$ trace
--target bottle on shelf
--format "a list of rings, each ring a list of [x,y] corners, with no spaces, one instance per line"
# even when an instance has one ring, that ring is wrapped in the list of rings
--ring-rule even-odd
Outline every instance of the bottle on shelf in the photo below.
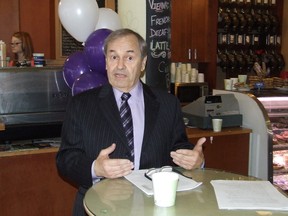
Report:
[[[0,40],[0,67],[6,67],[6,45],[4,41]]]

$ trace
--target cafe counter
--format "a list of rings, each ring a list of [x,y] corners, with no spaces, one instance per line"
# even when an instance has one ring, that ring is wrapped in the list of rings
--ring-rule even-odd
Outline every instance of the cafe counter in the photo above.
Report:
[[[55,216],[72,215],[72,210],[74,199],[77,189],[66,182],[59,176],[56,168],[55,159],[58,147],[48,147],[50,148],[32,149],[25,149],[14,151],[0,151],[0,183],[1,187],[0,194],[0,203],[1,215],[27,215],[32,216],[36,215],[49,216]],[[212,131],[193,128],[187,128],[187,133],[191,142],[196,143],[196,140],[201,137],[207,137],[207,141],[204,145],[205,163],[205,167],[211,168],[215,168],[246,175],[248,174],[249,148],[249,135],[252,130],[238,127],[239,128],[225,128],[220,132],[216,133]]]
[[[1,215],[9,215],[50,216],[55,216],[72,215],[72,210],[75,194],[77,190],[66,182],[58,175],[55,163],[55,159],[58,148],[56,147],[50,147],[50,148],[4,152],[0,152],[0,183],[1,187],[0,194],[0,203]]]
[[[189,141],[192,143],[196,144],[197,140],[202,137],[206,137],[206,141],[203,146],[203,149],[205,157],[205,167],[219,169],[239,174],[245,175],[249,175],[249,167],[250,135],[253,131],[251,129],[239,127],[229,127],[227,128],[222,128],[222,132],[214,132],[211,129],[207,130],[196,128],[188,128],[186,129]]]

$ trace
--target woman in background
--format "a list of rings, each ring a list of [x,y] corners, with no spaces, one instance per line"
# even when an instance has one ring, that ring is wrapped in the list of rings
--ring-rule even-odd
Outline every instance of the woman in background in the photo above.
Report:
[[[9,66],[15,66],[19,67],[28,66],[34,66],[33,55],[32,56],[34,49],[33,51],[33,46],[31,37],[30,37],[29,33],[25,32],[15,32],[12,36],[10,46],[11,44],[11,49],[13,54],[14,52],[14,58],[9,62]]]

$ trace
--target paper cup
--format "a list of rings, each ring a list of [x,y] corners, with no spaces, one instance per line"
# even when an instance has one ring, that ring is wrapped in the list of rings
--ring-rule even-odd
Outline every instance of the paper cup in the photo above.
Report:
[[[203,83],[204,81],[204,73],[198,73],[198,81],[199,83]]]
[[[236,87],[235,89],[234,84],[238,83],[238,78],[230,78],[232,81],[232,90],[236,90]]]
[[[247,79],[247,75],[238,75],[239,82],[241,83],[245,83],[246,84]]]
[[[154,196],[154,204],[160,207],[169,207],[175,205],[176,193],[179,179],[179,175],[177,173],[171,172],[159,172],[152,175],[153,188]]]
[[[224,79],[224,89],[227,90],[232,90],[232,80],[230,79]]]
[[[223,120],[221,119],[212,119],[212,124],[214,133],[215,132],[220,132],[222,129],[222,124]]]

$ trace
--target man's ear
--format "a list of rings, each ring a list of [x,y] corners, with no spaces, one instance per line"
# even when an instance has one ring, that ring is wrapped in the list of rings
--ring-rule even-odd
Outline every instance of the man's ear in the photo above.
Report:
[[[147,60],[147,56],[145,56],[142,61],[141,66],[141,72],[144,72],[146,65]]]

